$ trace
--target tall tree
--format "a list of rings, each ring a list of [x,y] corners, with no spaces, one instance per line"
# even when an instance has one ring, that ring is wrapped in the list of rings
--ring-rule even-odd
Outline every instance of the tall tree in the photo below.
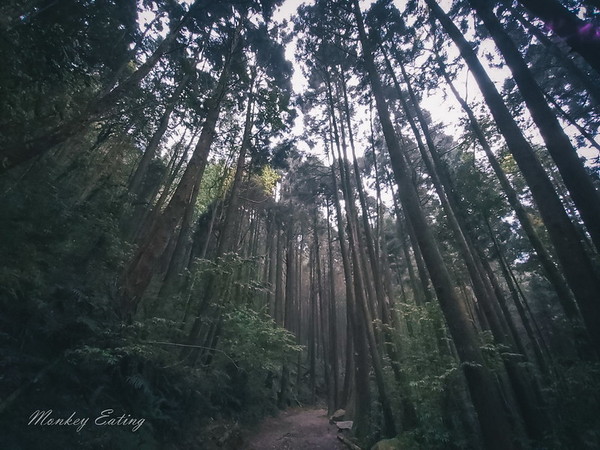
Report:
[[[198,2],[194,2],[182,17],[178,8],[170,25],[169,32],[151,55],[134,71],[115,86],[110,89],[99,89],[97,97],[91,99],[70,118],[53,126],[40,135],[25,138],[15,142],[4,142],[0,148],[0,153],[3,162],[0,170],[4,171],[30,160],[36,156],[43,154],[72,137],[82,132],[92,123],[101,119],[117,106],[118,102],[123,98],[144,79],[171,48],[178,38],[182,30],[190,23],[201,8]],[[120,64],[127,65],[130,61],[125,61]]]
[[[563,307],[569,317],[576,318],[578,313],[571,293],[562,275],[552,260],[551,256],[535,230],[531,219],[504,171],[493,152],[490,144],[472,109],[466,101],[459,93],[447,72],[446,67],[436,46],[436,59],[443,77],[446,81],[450,90],[467,115],[471,127],[503,189],[509,203],[514,210],[520,223],[537,255],[548,279],[555,289]]]
[[[170,234],[179,224],[187,207],[195,202],[194,192],[202,176],[207,163],[211,145],[214,139],[214,132],[221,109],[221,103],[226,93],[231,65],[235,52],[239,51],[238,44],[241,27],[239,24],[230,43],[230,50],[223,67],[215,90],[208,103],[209,107],[200,137],[190,160],[175,192],[166,208],[154,222],[148,233],[146,241],[141,244],[123,277],[123,291],[121,299],[121,313],[125,318],[134,313],[141,298],[151,279],[156,264],[166,248]]]
[[[485,70],[471,46],[460,31],[438,4],[430,0],[425,0],[432,13],[459,48],[461,55],[471,70],[495,120],[497,125],[529,186],[554,246],[563,271],[580,309],[589,334],[594,344],[600,343],[600,306],[596,300],[596,293],[600,287],[600,283],[589,258],[569,217],[566,213],[553,185],[535,155],[531,146],[525,138]]]
[[[538,85],[518,49],[493,12],[493,5],[488,2],[477,0],[469,0],[485,24],[498,48],[501,52],[525,101],[533,119],[537,126],[549,152],[556,164],[574,202],[578,209],[590,235],[598,251],[600,251],[600,194],[597,190],[572,144],[547,102],[541,89]]]
[[[545,22],[546,27],[564,39],[571,48],[582,56],[593,69],[600,74],[600,43],[597,38],[598,28],[594,23],[582,20],[556,0],[519,0],[520,3]]]
[[[452,281],[420,205],[418,195],[410,180],[408,167],[390,118],[390,114],[384,96],[379,74],[375,65],[370,42],[365,29],[359,3],[355,0],[352,4],[362,46],[364,59],[383,131],[387,144],[396,180],[400,190],[401,201],[414,228],[439,301],[447,321],[461,360],[474,404],[477,411],[485,443],[490,448],[506,449],[513,448],[508,420],[502,411],[502,402],[491,375],[484,365],[482,355],[478,350],[477,339],[469,322],[465,307],[455,293]]]

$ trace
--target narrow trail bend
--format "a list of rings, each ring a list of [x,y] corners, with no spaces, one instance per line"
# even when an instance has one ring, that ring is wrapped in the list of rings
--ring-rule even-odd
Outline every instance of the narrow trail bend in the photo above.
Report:
[[[244,449],[249,450],[339,450],[347,448],[337,439],[337,427],[329,423],[326,409],[314,409],[296,408],[284,411],[276,417],[267,418],[261,423],[256,431],[246,436],[244,440]]]

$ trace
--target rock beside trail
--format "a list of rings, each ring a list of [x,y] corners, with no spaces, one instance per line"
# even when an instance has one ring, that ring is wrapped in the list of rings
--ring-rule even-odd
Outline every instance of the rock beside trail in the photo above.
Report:
[[[344,419],[346,412],[344,409],[338,409],[330,416],[329,420],[331,423],[340,421],[344,420]]]
[[[371,446],[371,450],[402,450],[401,443],[399,439],[395,438],[393,439],[388,439],[382,440],[378,442],[372,447]]]
[[[353,421],[340,421],[336,422],[336,425],[340,431],[349,430],[351,430],[353,425]]]

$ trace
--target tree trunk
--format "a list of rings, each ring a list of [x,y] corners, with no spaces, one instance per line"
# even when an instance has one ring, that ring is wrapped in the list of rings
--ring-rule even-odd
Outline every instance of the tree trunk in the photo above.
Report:
[[[192,156],[173,196],[165,209],[154,222],[145,241],[141,243],[132,261],[126,269],[122,279],[122,285],[120,313],[123,318],[130,318],[135,312],[138,304],[151,279],[155,267],[165,249],[169,239],[169,235],[173,232],[181,221],[184,212],[189,204],[195,200],[191,197],[196,183],[200,183],[207,161],[211,146],[215,136],[215,130],[221,108],[221,103],[226,93],[232,59],[230,54],[222,71],[214,93],[208,103],[209,107],[200,137]],[[232,40],[231,48],[236,49],[240,31],[239,26]]]
[[[342,158],[342,151],[343,145],[340,140],[331,89],[328,82],[328,97],[335,144],[338,154],[338,164],[341,181],[340,185],[344,198],[347,216],[349,249],[353,268],[354,295],[356,300],[357,316],[357,321],[363,321],[364,331],[366,335],[370,355],[383,413],[384,423],[383,434],[388,437],[396,435],[395,422],[384,379],[382,362],[373,327],[373,306],[369,307],[366,292],[373,287],[367,285],[365,259],[360,257],[362,252],[358,230],[358,219],[351,188],[350,177],[349,179],[347,160]]]
[[[323,275],[322,271],[320,246],[317,211],[316,207],[313,211],[313,229],[315,266],[317,282],[317,295],[320,319],[321,333],[320,333],[322,345],[324,376],[327,392],[327,399],[328,411],[332,412],[335,411],[333,385],[331,378],[330,370],[332,358],[331,357],[331,349],[330,334],[327,332],[329,320],[328,308],[325,302],[326,297],[323,286]]]
[[[596,247],[596,251],[600,251],[600,195],[596,189],[592,180],[566,134],[545,99],[544,94],[536,82],[520,52],[495,15],[492,9],[493,5],[485,0],[469,0],[485,24],[512,73],[513,77],[550,154],[555,162],[567,188]],[[598,43],[596,57],[600,65],[600,40],[596,39]],[[553,0],[543,2],[548,4],[548,9],[552,8]],[[532,1],[527,1],[523,3],[537,3]]]
[[[274,310],[274,318],[277,325],[282,326],[284,325],[284,317],[285,315],[283,310],[284,306],[284,282],[283,278],[284,274],[283,240],[282,232],[280,229],[278,224],[276,231],[276,254],[275,277],[275,287]]]
[[[485,444],[491,449],[510,449],[514,448],[510,435],[510,426],[504,413],[501,399],[490,373],[485,367],[483,358],[478,347],[478,340],[471,326],[465,309],[455,293],[453,284],[438,247],[421,207],[417,193],[410,180],[408,167],[391,120],[378,73],[364,26],[358,0],[354,0],[353,5],[365,62],[381,123],[404,208],[413,225],[440,303],[456,345],[474,404],[477,410]]]
[[[188,11],[179,22],[172,27],[167,35],[152,54],[140,67],[121,83],[108,92],[101,91],[100,96],[89,103],[82,113],[65,123],[58,126],[43,136],[26,141],[20,144],[0,149],[0,173],[27,161],[46,152],[70,138],[85,130],[92,122],[98,119],[116,105],[118,101],[136,86],[145,77],[149,74],[151,70],[171,47],[181,31],[188,23],[196,12],[201,2],[197,0],[190,7]]]
[[[333,237],[331,232],[330,211],[328,203],[327,205],[327,224],[328,254],[329,284],[330,289],[329,298],[329,336],[331,368],[331,373],[333,396],[333,409],[335,410],[340,406],[339,397],[339,360],[337,344],[338,340],[337,333],[336,289],[333,253]]]
[[[316,341],[317,301],[319,294],[316,288],[315,277],[316,279],[316,255],[311,255],[311,259],[315,261],[315,264],[311,264],[310,279],[310,287],[311,285],[309,301],[309,327],[308,331],[309,335],[308,339],[309,367],[309,384],[311,405],[316,403],[316,361],[317,357],[316,352]]]
[[[296,251],[295,244],[295,236],[294,215],[291,213],[286,226],[286,272],[285,295],[283,325],[286,329],[291,330],[293,319],[293,307],[296,300],[296,260],[295,255]],[[278,400],[278,404],[279,408],[283,409],[287,407],[289,402],[289,380],[290,376],[288,364],[284,363],[282,368],[281,383],[281,387]],[[290,211],[293,206],[290,204]]]
[[[512,317],[502,310],[503,304],[505,309],[505,301],[502,292],[493,289],[483,270],[482,264],[469,236],[469,231],[460,212],[460,208],[447,171],[437,152],[427,123],[425,119],[404,67],[400,61],[400,67],[414,109],[429,150],[429,156],[425,152],[416,125],[410,118],[411,112],[404,100],[404,107],[418,142],[419,148],[424,159],[455,236],[459,251],[466,265],[478,303],[482,308],[497,343],[505,345],[510,353],[523,349],[518,335],[514,329],[512,334],[507,333],[513,324]],[[528,394],[532,391],[526,387],[530,385],[535,385],[534,381],[521,370],[512,358],[505,358],[504,362],[510,383],[516,394],[516,399],[526,426],[526,430],[531,437],[538,440],[542,438],[546,423],[543,420],[535,398]],[[428,160],[431,154],[432,161]],[[511,348],[516,345],[516,349]]]
[[[138,197],[140,187],[150,165],[156,154],[159,144],[168,128],[170,118],[185,87],[190,76],[189,72],[182,78],[167,104],[159,122],[158,126],[147,145],[143,155],[133,175],[129,182],[129,191],[132,196]]]
[[[547,228],[568,283],[575,296],[582,313],[588,331],[596,348],[600,348],[600,305],[597,301],[597,292],[600,292],[600,283],[573,225],[566,213],[555,189],[502,99],[469,43],[434,0],[426,0],[433,14],[442,24],[445,30],[455,42],[473,74],[503,136],[531,190],[532,194]]]
[[[400,366],[400,357],[394,344],[394,340],[391,330],[396,324],[390,310],[393,300],[386,293],[385,284],[385,278],[380,263],[381,259],[377,254],[371,225],[369,221],[369,212],[367,207],[366,198],[356,155],[350,109],[344,75],[342,73],[341,78],[343,108],[342,112],[345,119],[352,157],[356,188],[358,193],[363,225],[364,239],[357,235],[358,248],[362,255],[362,259],[364,272],[368,272],[369,267],[372,273],[365,273],[365,283],[369,284],[368,290],[374,291],[370,296],[376,300],[380,309],[379,315],[382,325],[382,331],[374,329],[375,335],[383,344],[382,351],[386,352],[389,358],[396,382],[397,387],[400,391],[402,415],[400,419],[405,431],[413,429],[417,426],[417,418],[415,408],[406,391],[406,382]],[[360,228],[356,218],[356,226],[357,234]],[[390,407],[390,418],[386,420],[394,420]],[[367,250],[367,254],[365,256],[362,243]],[[378,316],[371,311],[373,319]],[[345,147],[343,144],[344,156],[346,157]],[[349,189],[351,185],[349,180],[347,180]],[[347,169],[346,174],[351,170]]]
[[[393,199],[399,238],[401,240],[405,239],[406,234],[404,230],[408,231],[408,234],[411,245],[421,287],[419,291],[423,296],[423,301],[425,304],[434,300],[430,290],[430,276],[425,264],[418,242],[418,240],[410,221],[401,210],[397,198],[399,193],[393,194],[394,190],[390,179],[390,186],[392,190],[392,195]],[[406,264],[411,264],[409,259]]]
[[[525,329],[533,350],[536,362],[543,374],[547,375],[549,371],[546,359],[543,354],[538,339],[542,336],[536,336],[524,309],[523,305],[510,276],[506,262],[496,238],[492,232],[490,225],[486,218],[486,223],[500,264],[501,270],[508,286],[512,298],[522,323]]]
[[[594,70],[600,74],[600,42],[595,35],[598,28],[594,24],[585,22],[572,13],[557,0],[519,0],[520,3],[545,22],[546,27],[559,36],[564,39],[567,43],[575,52],[579,53]]]
[[[445,69],[445,66],[438,54],[438,63],[441,71],[451,91],[469,118],[472,129],[487,157],[489,162],[497,177],[509,203],[513,209],[538,258],[548,280],[552,285],[558,296],[564,311],[570,319],[578,318],[578,311],[566,282],[551,257],[534,228],[529,215],[519,200],[518,195],[495,156],[487,139],[476,118],[474,113],[468,104],[459,94]]]
[[[336,211],[338,234],[346,287],[346,296],[348,315],[348,330],[351,334],[354,353],[354,357],[347,361],[344,394],[343,398],[350,403],[350,398],[354,396],[355,404],[346,406],[346,410],[354,409],[354,432],[359,437],[365,437],[369,431],[371,400],[369,382],[369,352],[365,334],[363,321],[358,319],[358,312],[356,304],[352,268],[350,262],[346,240],[345,229],[340,202],[335,164],[331,164],[331,169],[334,191],[334,203]],[[350,393],[350,380],[354,380],[352,391],[354,395]],[[352,367],[353,371],[349,372]]]

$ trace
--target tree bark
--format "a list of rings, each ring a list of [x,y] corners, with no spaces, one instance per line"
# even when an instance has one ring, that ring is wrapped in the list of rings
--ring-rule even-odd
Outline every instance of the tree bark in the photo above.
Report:
[[[335,164],[332,162],[331,169],[334,191],[334,202],[337,220],[338,238],[341,254],[345,280],[346,298],[348,313],[348,330],[351,334],[353,349],[353,358],[347,360],[346,373],[345,392],[344,399],[349,402],[352,395],[350,391],[350,381],[353,379],[354,405],[346,405],[346,410],[354,409],[354,431],[357,436],[363,437],[368,434],[370,418],[371,399],[369,385],[369,351],[365,335],[363,320],[358,320],[358,313],[356,304],[352,269],[346,239],[345,229],[339,195]],[[348,372],[352,368],[352,372]],[[331,147],[333,148],[333,141]]]
[[[578,236],[573,224],[567,215],[559,198],[551,182],[522,133],[472,48],[460,31],[434,0],[426,0],[430,9],[456,44],[474,76],[496,122],[507,144],[530,188],[553,243],[567,281],[576,298],[589,334],[596,348],[600,348],[600,305],[597,301],[597,292],[600,292],[600,282]]]
[[[600,74],[600,41],[595,37],[598,27],[593,24],[580,19],[566,8],[557,0],[519,0],[520,3],[528,9],[535,15],[545,22],[546,27],[565,40],[568,45],[576,52],[580,54],[593,69]]]
[[[227,59],[214,92],[210,99],[207,113],[201,134],[192,156],[173,196],[164,211],[155,220],[144,242],[139,247],[132,261],[123,273],[120,311],[121,317],[130,318],[135,312],[138,304],[151,279],[154,268],[164,251],[169,240],[169,236],[181,221],[184,211],[193,200],[192,195],[195,185],[201,181],[207,162],[211,146],[215,136],[215,129],[220,115],[221,103],[226,93],[232,59],[231,53]],[[236,49],[241,29],[238,27],[231,43],[232,52]]]
[[[353,0],[354,12],[356,19],[365,62],[381,123],[404,208],[413,225],[441,306],[457,348],[475,407],[477,411],[484,441],[489,449],[510,449],[514,448],[510,435],[510,426],[504,413],[501,399],[490,373],[485,367],[483,358],[478,347],[477,338],[470,324],[465,308],[455,293],[453,284],[434,237],[420,205],[418,195],[410,180],[408,167],[390,117],[377,69],[374,63],[372,51],[364,26],[358,0]]]
[[[180,32],[189,22],[196,11],[199,7],[200,1],[196,0],[181,20],[172,27],[167,35],[152,54],[140,67],[121,83],[107,92],[102,91],[99,97],[89,103],[82,113],[65,123],[58,126],[43,136],[26,141],[18,145],[0,148],[0,173],[10,169],[48,151],[72,137],[84,131],[90,124],[98,119],[116,105],[118,101],[136,86],[145,77],[149,74],[152,69],[169,50],[174,43]]]
[[[159,145],[169,125],[170,118],[185,87],[190,76],[187,73],[180,82],[171,97],[162,115],[157,128],[147,145],[143,155],[129,183],[129,191],[132,196],[137,197],[139,189],[151,163],[155,156]]]
[[[556,292],[567,317],[575,320],[578,316],[578,312],[570,290],[562,275],[552,260],[551,256],[535,230],[527,212],[519,200],[516,192],[494,154],[488,141],[471,108],[458,92],[451,80],[439,55],[438,62],[441,72],[454,96],[468,116],[472,130],[485,153],[492,168],[506,196],[508,202],[513,209],[535,252],[547,278]]]
[[[513,77],[550,154],[555,162],[567,188],[596,247],[596,251],[600,251],[600,195],[577,153],[546,100],[543,92],[535,80],[518,49],[493,12],[493,5],[485,0],[469,0],[486,26],[511,71]],[[600,40],[598,40],[596,56],[600,64]],[[554,1],[550,0],[545,2],[551,10]]]

